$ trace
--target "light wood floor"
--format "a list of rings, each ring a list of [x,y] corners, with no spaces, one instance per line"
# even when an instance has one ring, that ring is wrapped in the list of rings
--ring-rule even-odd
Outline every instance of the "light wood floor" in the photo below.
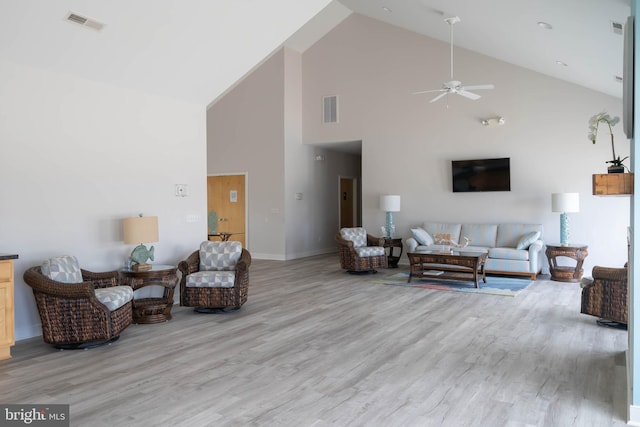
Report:
[[[625,352],[627,348],[627,332],[597,326],[593,317],[580,314],[580,286],[539,279],[515,298],[388,286],[369,283],[371,276],[353,276],[339,270],[337,254],[284,262],[253,260],[249,300],[241,310],[230,314],[198,314],[187,308],[174,307],[174,320],[159,325],[131,325],[112,346],[83,351],[58,351],[43,343],[40,338],[21,341],[13,349],[13,359],[0,362],[0,403],[62,403],[71,404],[71,425],[86,426],[557,426],[623,426],[626,412]],[[380,270],[379,277],[399,270]]]

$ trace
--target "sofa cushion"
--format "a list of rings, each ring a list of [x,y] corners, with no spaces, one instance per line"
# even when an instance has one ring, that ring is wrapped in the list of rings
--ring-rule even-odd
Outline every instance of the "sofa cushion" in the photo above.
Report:
[[[488,255],[491,258],[499,259],[516,260],[529,260],[529,252],[525,250],[520,250],[513,248],[490,248]]]
[[[541,233],[539,239],[543,239],[543,229],[541,224],[499,224],[498,227],[495,247],[502,248],[500,247],[516,248],[519,240],[524,234],[537,231]]]
[[[365,229],[361,227],[356,227],[352,228],[343,228],[340,230],[340,234],[343,239],[354,242],[353,243],[354,248],[365,247],[367,244],[367,234]]]
[[[460,245],[464,243],[464,237],[467,237],[474,246],[495,247],[496,243],[497,228],[497,224],[463,224],[461,228],[460,237],[461,241],[459,241]]]
[[[206,241],[201,243],[200,250],[200,261],[199,270],[204,271],[230,271],[235,270],[235,266],[241,257],[242,249],[241,243],[236,241],[217,242],[211,241]]]
[[[83,278],[76,256],[69,256],[65,255],[48,259],[44,261],[41,267],[42,274],[54,281],[66,283],[83,283]]]
[[[528,249],[530,245],[534,242],[539,239],[540,235],[540,231],[533,231],[535,232],[530,232],[525,234],[521,236],[517,244],[516,249]]]
[[[95,294],[97,299],[111,311],[113,311],[121,307],[133,299],[134,294],[133,290],[130,286],[112,286],[114,287],[100,288],[95,289]]]
[[[208,287],[231,288],[234,286],[235,280],[235,271],[200,271],[189,274],[186,279],[185,287]]]
[[[432,237],[427,231],[423,229],[418,227],[419,228],[411,229],[412,234],[415,239],[420,245],[424,245],[428,246],[433,244],[434,242],[433,238]]]
[[[449,234],[451,238],[454,242],[459,242],[460,236],[461,224],[445,223],[441,223],[425,222],[422,228],[427,231],[430,236],[434,236],[438,234]]]

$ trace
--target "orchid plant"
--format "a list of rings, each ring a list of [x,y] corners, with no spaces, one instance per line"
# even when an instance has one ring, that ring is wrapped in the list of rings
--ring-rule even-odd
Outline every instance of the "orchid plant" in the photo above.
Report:
[[[595,115],[589,119],[589,130],[588,139],[595,145],[599,126],[602,122],[608,126],[611,138],[611,142],[613,159],[605,162],[611,164],[611,166],[624,167],[623,163],[628,157],[628,156],[620,160],[620,156],[616,156],[614,142],[614,136],[612,132],[612,127],[616,125],[620,121],[619,117],[612,117],[604,111]]]

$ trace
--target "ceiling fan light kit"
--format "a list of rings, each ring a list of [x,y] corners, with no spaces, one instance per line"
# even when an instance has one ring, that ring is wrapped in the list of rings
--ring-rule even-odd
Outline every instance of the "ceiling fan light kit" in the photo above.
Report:
[[[494,89],[494,85],[490,84],[463,86],[462,81],[454,80],[453,73],[453,25],[460,22],[461,20],[458,16],[454,16],[443,19],[450,27],[450,81],[443,83],[442,88],[441,89],[429,90],[414,92],[414,95],[437,92],[442,92],[434,98],[429,101],[431,103],[435,102],[448,94],[457,94],[472,100],[478,100],[481,96],[469,91],[472,90],[487,90]]]

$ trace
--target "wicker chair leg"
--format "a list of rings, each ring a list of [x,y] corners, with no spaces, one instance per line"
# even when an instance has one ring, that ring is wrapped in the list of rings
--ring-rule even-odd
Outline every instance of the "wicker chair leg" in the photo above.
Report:
[[[601,318],[600,318],[596,320],[596,322],[599,326],[615,328],[616,329],[628,330],[627,324],[621,323],[622,322],[613,321]]]
[[[64,344],[54,344],[54,347],[63,350],[86,350],[99,347],[106,345],[110,345],[113,342],[117,341],[120,336],[118,335],[106,340],[93,341],[84,343]]]

